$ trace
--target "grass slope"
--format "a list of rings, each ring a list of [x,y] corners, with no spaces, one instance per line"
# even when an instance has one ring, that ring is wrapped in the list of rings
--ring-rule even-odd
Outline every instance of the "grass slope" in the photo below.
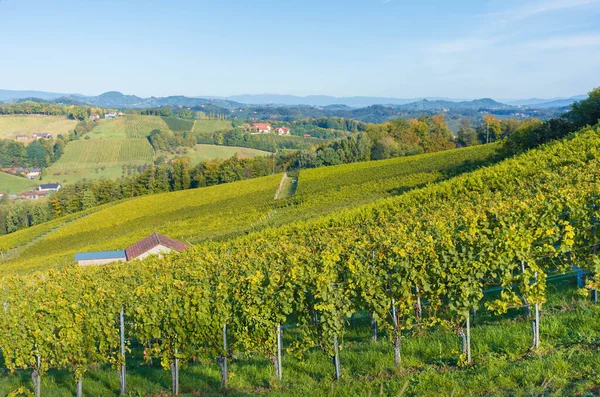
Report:
[[[77,123],[77,120],[70,120],[64,117],[56,116],[23,115],[7,116],[3,116],[0,116],[0,138],[12,138],[18,134],[30,135],[34,132],[47,132],[55,136],[58,134],[68,134],[69,131],[74,129]]]
[[[299,178],[298,194],[275,202],[274,197],[282,174],[192,190],[141,197],[119,204],[67,225],[23,250],[20,255],[0,263],[0,273],[21,273],[70,263],[76,251],[109,250],[124,248],[141,237],[156,231],[193,243],[215,238],[220,238],[293,222],[335,212],[387,197],[470,170],[493,159],[498,146],[489,145],[404,158],[354,164],[302,171]],[[0,237],[0,247],[10,249],[23,233],[35,233],[35,228],[43,228],[43,224],[35,227]],[[340,167],[347,178],[340,178]]]
[[[25,178],[12,175],[0,172],[0,192],[5,193],[18,193],[24,191],[37,185],[39,181],[35,180],[30,180]]]
[[[233,128],[231,122],[226,120],[196,120],[193,127],[192,131],[196,133],[211,133],[216,131],[229,130]]]
[[[227,159],[236,154],[241,158],[251,158],[261,156],[270,156],[271,153],[255,149],[239,147],[202,144],[198,144],[192,148],[182,147],[184,148],[179,148],[173,152],[160,151],[156,152],[158,157],[166,157],[171,159],[180,156],[184,156],[189,158],[192,164],[197,164],[202,161],[218,159]]]
[[[57,162],[47,169],[44,181],[73,182],[86,178],[90,179],[103,177],[110,178],[121,177],[122,165],[140,165],[153,163],[153,148],[146,139],[90,139],[70,142],[65,148],[65,152]]]

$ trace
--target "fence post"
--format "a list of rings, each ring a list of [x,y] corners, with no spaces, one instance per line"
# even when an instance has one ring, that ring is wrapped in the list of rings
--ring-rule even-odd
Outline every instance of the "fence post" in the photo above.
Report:
[[[334,356],[335,376],[335,380],[339,380],[340,378],[340,369],[339,350],[338,341],[337,337],[334,337]]]
[[[122,396],[126,394],[126,374],[125,351],[125,335],[124,312],[124,306],[122,306],[120,314],[120,341],[121,353],[123,362],[121,366],[120,371],[121,388],[120,392]]]
[[[279,323],[277,326],[277,375],[280,380],[282,379],[282,335],[281,326]]]

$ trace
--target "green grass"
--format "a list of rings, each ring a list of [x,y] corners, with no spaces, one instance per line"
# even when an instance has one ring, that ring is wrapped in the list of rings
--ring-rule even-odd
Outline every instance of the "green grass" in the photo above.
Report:
[[[151,164],[153,160],[153,148],[146,139],[83,139],[71,142],[65,147],[65,152],[58,161],[46,170],[44,181],[50,181],[66,183],[78,181],[82,179],[115,178],[122,176],[122,167],[128,165],[138,165]]]
[[[171,159],[180,156],[184,156],[189,158],[192,164],[197,164],[202,161],[218,159],[230,159],[235,153],[241,158],[251,158],[261,156],[270,156],[271,153],[255,149],[227,146],[203,144],[198,144],[192,148],[182,147],[170,152],[164,151],[157,152],[157,157],[166,157]]]
[[[283,381],[276,380],[271,362],[257,354],[236,354],[229,363],[230,385],[226,390],[219,387],[220,373],[215,360],[203,359],[195,363],[183,363],[180,373],[180,387],[182,396],[249,396],[254,395],[277,396],[491,396],[591,396],[600,393],[600,374],[598,370],[600,330],[600,305],[585,304],[577,299],[572,279],[553,286],[541,320],[541,347],[538,353],[529,350],[531,339],[529,321],[518,311],[502,316],[490,316],[482,311],[472,329],[473,366],[459,367],[456,360],[460,350],[460,339],[452,329],[436,328],[406,332],[402,339],[402,366],[394,368],[392,346],[387,335],[381,331],[377,342],[370,341],[370,323],[364,316],[348,319],[340,356],[342,378],[334,382],[332,360],[316,347],[299,358],[285,350],[283,356]],[[134,345],[127,357],[127,382],[131,395],[166,396],[170,389],[170,373],[162,369],[155,358],[151,364],[142,360],[142,349]],[[105,366],[92,366],[83,381],[84,395],[103,396],[118,396],[119,380],[117,372]],[[74,376],[66,371],[53,370],[42,378],[42,395],[53,397],[73,395],[75,390]],[[31,371],[19,371],[9,375],[5,369],[0,379],[0,393],[4,395],[21,387],[31,390]],[[284,331],[284,348],[289,348],[297,337],[296,329],[290,328]]]
[[[5,193],[19,193],[25,191],[38,185],[39,180],[30,180],[26,178],[12,175],[2,172],[0,172],[0,192]]]
[[[174,117],[161,117],[167,125],[170,130],[176,132],[187,132],[192,131],[194,124],[194,120],[185,120]]]
[[[225,130],[229,130],[233,128],[231,122],[226,120],[196,120],[194,123],[193,129],[192,131],[196,133],[211,133],[217,131]]]
[[[302,171],[299,176],[297,194],[275,201],[274,196],[281,179],[282,174],[204,188],[137,198],[104,210],[70,224],[23,250],[19,256],[0,263],[0,274],[28,272],[71,263],[74,253],[80,251],[119,249],[156,230],[176,238],[195,243],[209,239],[222,238],[337,212],[362,204],[392,196],[469,170],[492,159],[498,146],[491,145],[382,161],[361,163]],[[0,246],[10,247],[12,239],[24,230],[0,238]]]
[[[64,117],[56,116],[22,115],[8,116],[0,116],[0,138],[12,138],[18,134],[30,135],[34,132],[47,132],[51,134],[55,137],[58,134],[67,134],[76,127],[77,121],[68,119]]]
[[[128,138],[126,126],[126,119],[123,117],[112,119],[103,119],[96,121],[97,125],[91,132],[87,133],[84,137],[88,137],[91,139],[124,139]]]

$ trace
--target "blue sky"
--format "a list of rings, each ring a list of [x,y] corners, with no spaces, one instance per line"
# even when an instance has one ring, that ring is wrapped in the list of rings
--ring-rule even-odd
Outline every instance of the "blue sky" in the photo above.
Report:
[[[187,95],[191,96],[272,93],[301,95],[320,94],[343,96],[359,95],[401,97],[442,96],[457,98],[493,97],[499,99],[568,96],[585,93],[600,84],[600,0],[481,0],[475,1],[413,0],[218,0],[172,1],[144,0],[95,1],[79,0],[0,0],[0,88],[72,92],[94,95],[110,90],[143,96]]]

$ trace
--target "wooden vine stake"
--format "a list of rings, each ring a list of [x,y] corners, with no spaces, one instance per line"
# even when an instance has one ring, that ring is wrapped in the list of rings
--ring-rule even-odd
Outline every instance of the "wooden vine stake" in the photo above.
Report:
[[[174,349],[174,357],[171,363],[172,386],[173,394],[178,396],[179,392],[179,360],[177,354],[178,356],[178,349]]]
[[[38,354],[36,357],[37,362],[37,366],[33,371],[32,375],[32,379],[34,387],[34,391],[35,397],[40,397],[41,395],[41,379],[40,372],[41,362],[41,358]]]
[[[466,316],[466,344],[467,364],[471,365],[470,364],[472,363],[471,356],[471,345],[470,324],[470,315],[468,310],[467,309]]]

